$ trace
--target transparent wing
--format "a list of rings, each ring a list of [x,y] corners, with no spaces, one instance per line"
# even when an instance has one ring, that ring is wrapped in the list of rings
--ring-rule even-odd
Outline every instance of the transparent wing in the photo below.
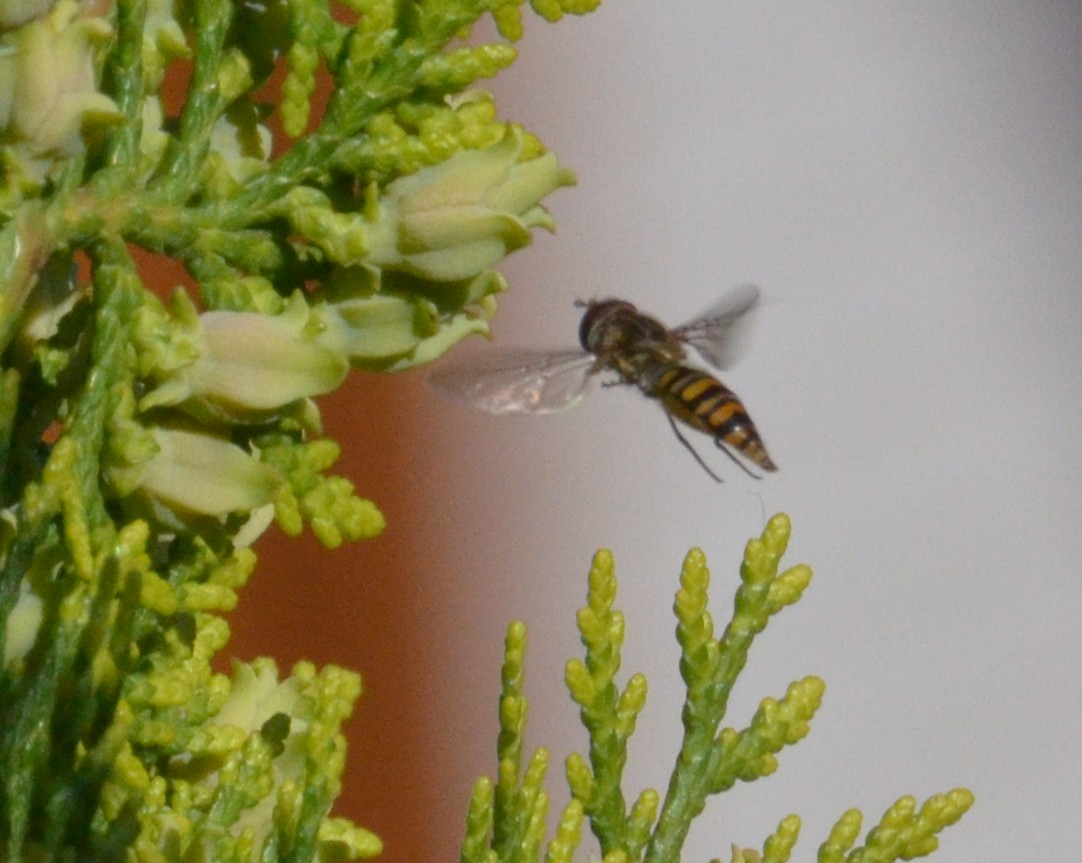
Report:
[[[478,409],[496,414],[509,413],[545,414],[564,410],[576,404],[584,393],[594,358],[581,350],[568,350],[554,353],[527,349],[497,348],[475,354],[462,359],[451,359],[435,369],[428,379],[429,384],[444,395]]]
[[[730,368],[745,351],[749,330],[747,313],[757,304],[760,294],[759,288],[751,284],[742,284],[731,289],[705,311],[674,331],[680,340],[692,346],[710,363],[717,368],[723,370]]]

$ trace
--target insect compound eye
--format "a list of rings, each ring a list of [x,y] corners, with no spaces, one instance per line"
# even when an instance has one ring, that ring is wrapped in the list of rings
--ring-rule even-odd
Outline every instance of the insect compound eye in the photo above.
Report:
[[[612,322],[621,312],[629,311],[634,312],[634,306],[625,301],[612,299],[608,300],[592,301],[585,304],[587,308],[581,320],[579,330],[579,337],[580,343],[585,350],[596,353],[605,340],[604,335]]]

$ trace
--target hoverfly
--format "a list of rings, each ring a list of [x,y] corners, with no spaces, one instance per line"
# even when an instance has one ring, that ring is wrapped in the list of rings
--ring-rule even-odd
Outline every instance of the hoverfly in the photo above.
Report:
[[[661,405],[676,436],[714,480],[721,481],[679,431],[676,420],[713,438],[714,444],[750,475],[759,478],[735,457],[733,450],[767,472],[776,469],[748,412],[734,392],[712,374],[687,364],[685,346],[689,345],[719,371],[730,367],[736,360],[739,324],[759,298],[758,287],[744,284],[731,290],[707,311],[682,326],[670,329],[624,300],[577,301],[575,305],[585,309],[578,332],[582,349],[548,352],[524,349],[495,349],[437,369],[428,381],[437,389],[455,399],[490,413],[547,414],[569,408],[581,399],[592,376],[604,371],[614,372],[618,378],[605,385],[632,385]]]

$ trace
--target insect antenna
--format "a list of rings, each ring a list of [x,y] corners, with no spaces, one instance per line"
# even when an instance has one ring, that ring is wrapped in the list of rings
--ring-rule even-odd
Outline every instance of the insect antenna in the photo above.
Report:
[[[698,463],[706,472],[709,476],[719,483],[723,482],[722,478],[713,472],[690,443],[680,432],[674,420],[667,411],[665,414],[674,433],[683,446],[689,451]],[[732,458],[731,454],[725,453],[731,457]]]

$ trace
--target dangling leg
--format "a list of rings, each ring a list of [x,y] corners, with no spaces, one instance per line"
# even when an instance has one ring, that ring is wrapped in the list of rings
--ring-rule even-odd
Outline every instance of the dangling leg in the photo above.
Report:
[[[666,411],[665,414],[675,435],[681,443],[692,455],[699,464],[708,474],[712,478],[719,483],[724,481],[717,475],[710,468],[703,460],[694,448],[685,438],[679,430],[673,417]]]
[[[762,479],[762,477],[753,473],[747,466],[728,450],[723,441],[719,438],[715,438],[714,441],[716,446],[751,478],[758,480]]]

